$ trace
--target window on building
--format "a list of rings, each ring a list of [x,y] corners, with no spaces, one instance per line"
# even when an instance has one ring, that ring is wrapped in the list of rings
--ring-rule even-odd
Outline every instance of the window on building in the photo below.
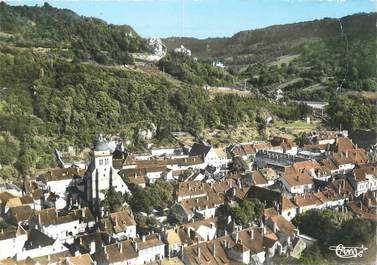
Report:
[[[109,159],[105,159],[105,165],[109,165]]]
[[[103,160],[101,158],[99,161],[99,165],[102,166],[103,164]]]

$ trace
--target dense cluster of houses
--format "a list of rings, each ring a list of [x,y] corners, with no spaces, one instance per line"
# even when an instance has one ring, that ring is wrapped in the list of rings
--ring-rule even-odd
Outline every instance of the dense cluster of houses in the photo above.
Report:
[[[126,152],[121,144],[111,143],[102,136],[98,136],[93,146],[88,163],[42,170],[25,179],[22,187],[9,183],[0,185],[0,212],[2,219],[0,237],[0,264],[133,264],[256,264],[269,263],[277,254],[299,258],[305,248],[317,240],[303,234],[290,222],[294,217],[308,210],[330,208],[351,213],[355,216],[376,220],[377,166],[370,161],[368,152],[355,144],[342,132],[316,132],[308,136],[308,143],[300,148],[288,137],[273,137],[270,141],[241,143],[221,148],[217,148],[203,142],[194,143],[189,149],[175,148],[156,149],[147,154],[133,154]],[[159,221],[153,230],[146,231],[138,229],[134,214],[126,202],[120,210],[111,213],[100,205],[110,187],[124,196],[131,195],[130,185],[137,185],[143,188],[154,183],[159,179],[170,182],[174,185],[174,202],[169,209],[174,212],[179,223],[171,224],[165,216],[155,216]],[[225,227],[219,223],[218,208],[225,204],[231,205],[246,199],[257,199],[264,204],[263,218],[246,225],[237,224],[231,215],[227,217]]]

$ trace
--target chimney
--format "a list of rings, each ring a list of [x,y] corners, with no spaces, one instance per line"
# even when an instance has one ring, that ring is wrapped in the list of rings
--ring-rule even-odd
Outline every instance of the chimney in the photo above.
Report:
[[[273,232],[276,233],[277,231],[277,225],[274,221],[273,223]]]
[[[90,244],[90,254],[94,254],[96,251],[96,245],[95,241],[92,241]]]
[[[197,255],[199,259],[201,255],[201,250],[199,246],[199,242],[197,245]]]
[[[233,197],[237,196],[236,195],[236,190],[237,189],[233,188]]]
[[[236,233],[236,237],[235,242],[238,243],[239,239],[239,233]]]
[[[361,201],[359,202],[360,206],[360,209],[363,210],[363,205]]]
[[[134,247],[136,252],[138,252],[138,244],[135,240],[134,242]]]
[[[86,208],[83,208],[81,212],[82,212],[82,217],[85,218],[86,216],[85,211],[86,213]]]
[[[122,253],[123,253],[123,243],[121,242],[117,243],[119,244],[119,252]]]
[[[341,184],[339,183],[338,188],[338,192],[340,196],[341,193]]]
[[[253,240],[254,240],[254,229],[251,229],[250,232],[250,239]]]
[[[348,158],[348,151],[346,151],[345,154],[346,158]]]
[[[212,243],[213,242],[212,248],[213,246],[213,250],[212,253],[213,251],[213,256],[216,257],[216,249],[215,242],[213,239]]]
[[[145,242],[146,240],[146,236],[144,234],[142,237],[142,242]]]

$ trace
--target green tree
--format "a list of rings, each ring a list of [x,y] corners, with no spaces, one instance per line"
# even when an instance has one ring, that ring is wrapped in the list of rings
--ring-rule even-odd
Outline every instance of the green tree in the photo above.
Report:
[[[8,132],[0,132],[0,164],[5,165],[10,165],[16,162],[20,149],[20,144],[19,140]]]
[[[257,199],[246,199],[241,201],[240,201],[237,206],[233,207],[231,207],[231,215],[234,219],[237,224],[244,225],[248,224],[256,220],[259,220],[263,215],[263,211],[264,207],[262,203]]]
[[[296,136],[295,141],[295,142],[299,147],[303,147],[304,145],[309,143],[309,140],[307,134],[305,132],[301,132]]]
[[[102,199],[101,206],[103,207],[112,213],[115,212],[121,208],[123,203],[123,199],[121,194],[115,191],[114,187],[110,187],[106,192],[105,190],[105,197],[103,201]]]

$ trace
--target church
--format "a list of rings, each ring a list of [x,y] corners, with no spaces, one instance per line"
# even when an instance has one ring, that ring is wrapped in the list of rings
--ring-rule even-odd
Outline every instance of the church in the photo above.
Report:
[[[89,205],[94,211],[94,212],[98,212],[100,203],[105,197],[105,192],[109,190],[110,187],[113,187],[116,192],[120,192],[123,194],[130,192],[126,184],[120,176],[117,171],[113,166],[113,158],[111,150],[109,143],[102,135],[98,135],[94,143],[94,147],[90,154],[90,162],[87,170],[84,177],[86,185],[86,198]]]

